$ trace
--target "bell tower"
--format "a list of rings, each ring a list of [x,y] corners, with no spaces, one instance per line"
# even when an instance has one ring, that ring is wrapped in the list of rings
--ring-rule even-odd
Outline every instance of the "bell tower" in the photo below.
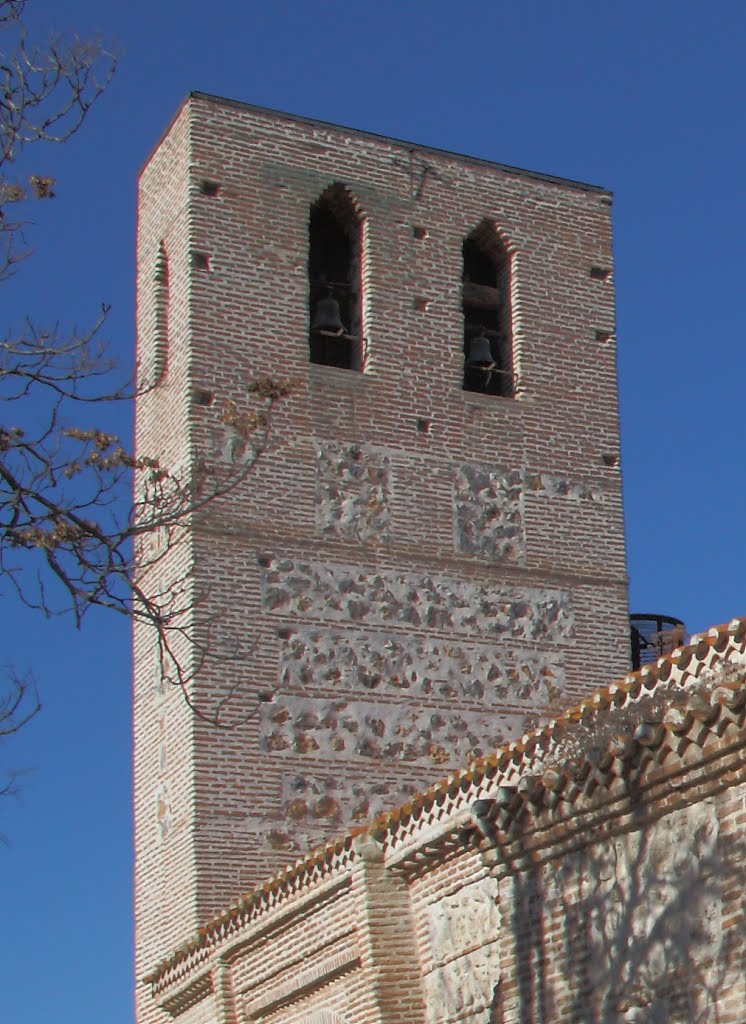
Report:
[[[525,732],[543,714],[629,668],[629,631],[621,492],[609,193],[605,189],[200,94],[190,95],[140,176],[138,241],[138,329],[140,370],[153,385],[138,404],[138,451],[178,468],[246,456],[224,404],[246,405],[247,386],[259,377],[295,378],[298,390],[276,411],[269,446],[243,483],[196,515],[189,537],[158,561],[158,586],[180,578],[204,657],[193,663],[189,699],[224,729],[190,712],[181,692],[164,679],[147,632],[136,632],[135,727],[138,975],[223,905],[345,826],[369,819],[475,756]]]

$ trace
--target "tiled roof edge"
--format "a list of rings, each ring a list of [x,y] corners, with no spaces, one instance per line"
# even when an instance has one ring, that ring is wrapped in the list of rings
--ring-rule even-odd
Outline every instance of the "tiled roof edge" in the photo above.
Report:
[[[689,644],[679,646],[670,653],[608,685],[597,690],[544,725],[482,757],[474,760],[468,768],[456,771],[420,793],[402,806],[378,816],[370,825],[371,834],[380,841],[397,826],[404,817],[418,815],[442,798],[465,788],[513,762],[517,765],[531,760],[533,754],[538,754],[544,744],[563,728],[569,728],[631,698],[652,694],[660,683],[667,683],[673,668],[686,668],[692,660],[702,661],[713,647],[730,639],[741,640],[746,639],[746,616],[693,635]]]

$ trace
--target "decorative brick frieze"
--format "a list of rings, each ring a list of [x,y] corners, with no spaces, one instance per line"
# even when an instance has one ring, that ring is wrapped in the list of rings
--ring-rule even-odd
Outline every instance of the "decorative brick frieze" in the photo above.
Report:
[[[327,984],[347,971],[359,966],[360,956],[356,949],[352,947],[328,956],[310,968],[293,972],[291,979],[275,982],[263,991],[262,996],[245,996],[243,1001],[244,1011],[248,1019],[256,1019],[286,1003],[297,1000],[322,985]]]
[[[189,1009],[213,994],[214,990],[212,970],[208,970],[204,973],[189,979],[188,983],[169,992],[168,996],[159,1001],[159,1005],[172,1017],[177,1017],[183,1014]]]

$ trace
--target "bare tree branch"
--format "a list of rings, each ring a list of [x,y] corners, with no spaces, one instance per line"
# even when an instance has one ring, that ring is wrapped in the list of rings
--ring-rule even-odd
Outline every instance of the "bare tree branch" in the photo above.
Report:
[[[190,628],[196,596],[189,573],[162,573],[169,585],[160,584],[158,568],[189,535],[194,518],[246,480],[268,445],[273,408],[294,389],[291,383],[261,379],[248,383],[244,402],[214,407],[221,424],[233,439],[230,459],[198,460],[177,471],[148,456],[137,458],[115,432],[107,429],[112,402],[132,401],[138,388],[118,378],[103,336],[109,307],[103,306],[93,325],[84,331],[42,326],[30,315],[0,338],[0,597],[8,596],[47,616],[71,614],[79,627],[92,607],[103,607],[150,627],[155,638],[161,677],[179,688],[194,713],[219,725],[231,692],[210,711],[196,705],[189,682],[214,653],[209,620],[201,616],[199,637]],[[31,252],[24,238],[28,205],[54,199],[57,182],[39,167],[23,181],[15,172],[19,158],[38,143],[64,143],[77,132],[116,71],[116,57],[98,40],[54,37],[40,45],[30,37],[24,18],[29,0],[0,0],[0,282],[7,281]],[[40,708],[32,681],[6,668],[0,695],[0,738],[19,730]],[[159,387],[160,379],[141,389],[141,394]]]

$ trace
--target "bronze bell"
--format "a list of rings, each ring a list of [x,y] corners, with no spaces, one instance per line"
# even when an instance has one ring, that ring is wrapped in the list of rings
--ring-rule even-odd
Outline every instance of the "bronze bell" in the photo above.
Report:
[[[491,346],[489,338],[483,333],[480,333],[470,340],[466,361],[467,365],[474,366],[490,366],[494,364],[494,359],[491,350]]]
[[[314,332],[324,332],[340,334],[345,333],[345,327],[342,321],[340,308],[339,304],[335,298],[329,296],[319,300],[315,308],[310,329]]]

